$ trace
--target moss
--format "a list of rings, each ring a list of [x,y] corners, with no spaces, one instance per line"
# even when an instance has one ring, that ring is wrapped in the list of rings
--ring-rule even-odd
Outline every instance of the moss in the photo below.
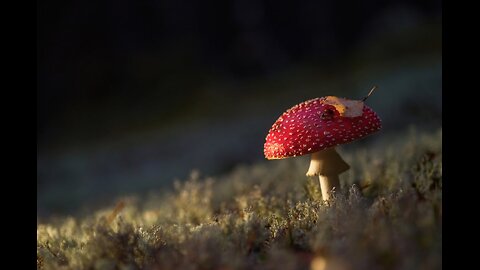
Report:
[[[410,132],[407,140],[387,138],[373,145],[342,154],[353,168],[342,176],[342,191],[336,193],[332,202],[328,205],[322,202],[317,179],[304,177],[308,162],[306,158],[284,160],[237,167],[230,174],[213,178],[205,178],[194,171],[188,180],[175,183],[175,191],[164,196],[157,195],[146,198],[119,198],[123,208],[114,205],[110,208],[97,210],[85,218],[66,217],[37,225],[37,269],[305,269],[328,265],[343,265],[341,269],[441,269],[442,239],[442,164],[441,131],[433,133]],[[119,212],[110,223],[109,218],[114,211]]]

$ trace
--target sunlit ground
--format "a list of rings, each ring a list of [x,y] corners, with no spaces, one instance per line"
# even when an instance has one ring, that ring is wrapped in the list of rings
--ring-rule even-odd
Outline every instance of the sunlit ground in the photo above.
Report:
[[[174,184],[174,192],[152,192],[147,196],[117,197],[116,202],[102,209],[93,210],[82,217],[63,217],[39,222],[37,229],[37,269],[312,269],[441,269],[442,245],[442,129],[427,132],[422,129],[411,128],[403,131],[376,134],[378,139],[371,139],[360,145],[352,144],[339,148],[339,152],[353,167],[341,176],[342,190],[329,205],[322,203],[317,179],[304,176],[308,166],[308,157],[293,158],[273,161],[260,161],[251,165],[238,166],[226,174],[206,177],[200,172],[192,172],[190,176]]]

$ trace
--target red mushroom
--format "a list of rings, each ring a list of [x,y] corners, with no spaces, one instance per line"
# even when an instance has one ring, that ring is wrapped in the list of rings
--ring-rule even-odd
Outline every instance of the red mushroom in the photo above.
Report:
[[[306,174],[308,176],[318,176],[322,193],[323,200],[329,201],[331,191],[339,188],[339,175],[351,167],[340,157],[334,148],[338,145],[347,143],[357,140],[380,130],[381,126],[381,121],[375,112],[363,103],[373,91],[375,86],[363,100],[352,100],[330,96],[312,99],[296,105],[284,112],[273,125],[269,131],[264,146],[264,154],[267,159],[280,159],[311,154],[310,166]]]

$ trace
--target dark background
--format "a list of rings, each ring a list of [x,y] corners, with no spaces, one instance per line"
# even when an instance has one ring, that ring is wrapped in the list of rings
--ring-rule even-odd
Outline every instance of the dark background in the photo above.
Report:
[[[184,179],[194,168],[211,175],[226,173],[237,165],[263,162],[263,144],[268,129],[283,111],[297,103],[311,98],[332,95],[361,99],[375,83],[379,88],[367,102],[383,119],[385,133],[396,133],[413,125],[424,130],[441,127],[442,72],[441,37],[441,1],[299,1],[287,4],[279,1],[244,0],[204,1],[182,0],[154,1],[69,1],[37,1],[37,216],[42,217],[58,214],[74,214],[91,204],[97,206],[108,202],[117,196],[163,190],[170,187],[174,178]]]

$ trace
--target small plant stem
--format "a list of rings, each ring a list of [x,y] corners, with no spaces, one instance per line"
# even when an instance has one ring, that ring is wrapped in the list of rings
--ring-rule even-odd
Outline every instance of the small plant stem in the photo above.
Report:
[[[372,94],[375,89],[376,91],[377,86],[375,85],[374,85],[368,94],[368,95],[363,98],[362,101],[365,102],[368,97]]]

